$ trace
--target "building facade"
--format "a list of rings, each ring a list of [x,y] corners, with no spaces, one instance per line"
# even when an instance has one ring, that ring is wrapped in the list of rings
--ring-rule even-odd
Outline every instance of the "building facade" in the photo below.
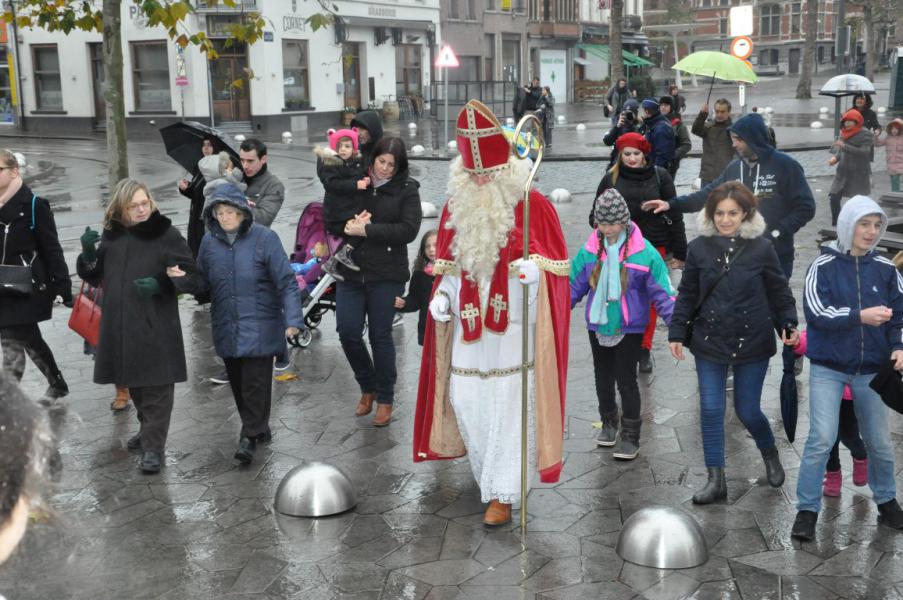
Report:
[[[189,31],[202,31],[213,40],[219,56],[209,61],[194,45],[181,49],[161,27],[151,27],[132,1],[122,3],[122,40],[125,100],[130,136],[184,118],[223,127],[258,132],[302,131],[334,126],[342,112],[367,107],[378,108],[403,96],[427,103],[433,57],[440,34],[439,0],[404,0],[377,2],[334,0],[338,15],[335,25],[312,32],[305,21],[318,4],[296,0],[242,0],[237,7],[200,8],[184,22]],[[36,29],[20,30],[15,48],[18,53],[20,118],[28,131],[89,132],[104,126],[104,79],[100,34],[74,31],[67,35]],[[268,21],[263,39],[251,45],[228,42],[228,27],[250,11],[260,12]]]

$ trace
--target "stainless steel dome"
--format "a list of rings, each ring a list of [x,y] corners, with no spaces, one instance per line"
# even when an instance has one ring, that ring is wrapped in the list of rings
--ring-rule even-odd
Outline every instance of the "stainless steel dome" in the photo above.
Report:
[[[285,515],[303,517],[320,517],[332,515],[347,511],[354,507],[357,503],[355,491],[349,479],[342,470],[332,465],[320,462],[305,462],[289,471],[282,480],[276,492],[274,507],[277,512]]]
[[[677,508],[660,506],[642,508],[631,515],[623,525],[616,548],[617,554],[626,561],[644,566],[662,569],[679,569],[696,567],[708,561],[707,545],[701,527],[691,515]]]

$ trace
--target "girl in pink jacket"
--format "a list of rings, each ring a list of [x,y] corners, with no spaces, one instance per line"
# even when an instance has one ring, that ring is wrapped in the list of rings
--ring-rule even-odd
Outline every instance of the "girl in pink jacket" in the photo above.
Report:
[[[893,192],[901,192],[901,175],[903,175],[903,119],[897,118],[888,124],[886,130],[888,135],[883,139],[879,139],[875,142],[877,146],[885,146],[887,169],[891,179],[891,188]]]

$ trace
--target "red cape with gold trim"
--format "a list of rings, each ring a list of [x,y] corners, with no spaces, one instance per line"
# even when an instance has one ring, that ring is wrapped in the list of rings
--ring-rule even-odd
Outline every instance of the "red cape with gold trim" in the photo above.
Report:
[[[556,210],[541,193],[533,189],[530,194],[530,219],[529,254],[540,270],[539,294],[531,310],[537,310],[537,321],[534,338],[535,348],[536,442],[538,472],[542,482],[557,482],[561,472],[570,319],[569,264],[567,249]],[[454,322],[436,323],[428,313],[414,424],[414,461],[458,458],[466,454],[448,392]],[[436,279],[433,291],[438,287],[443,273],[460,273],[450,252],[454,231],[445,227],[448,216],[447,204],[441,217],[437,242]],[[515,207],[516,221],[507,244],[500,252],[499,268],[505,269],[523,255],[523,201]]]

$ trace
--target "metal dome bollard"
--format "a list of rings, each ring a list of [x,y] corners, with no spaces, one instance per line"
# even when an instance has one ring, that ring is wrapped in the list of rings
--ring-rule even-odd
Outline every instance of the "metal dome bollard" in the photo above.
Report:
[[[332,465],[320,462],[306,462],[290,470],[281,481],[276,491],[274,507],[277,512],[286,515],[300,517],[324,517],[348,511],[356,505],[357,501],[354,489],[349,479],[342,470]]]
[[[681,569],[699,566],[708,560],[707,546],[701,527],[691,515],[677,508],[658,506],[642,508],[629,517],[623,526],[617,543],[616,552],[623,560],[642,566],[663,569]]]

